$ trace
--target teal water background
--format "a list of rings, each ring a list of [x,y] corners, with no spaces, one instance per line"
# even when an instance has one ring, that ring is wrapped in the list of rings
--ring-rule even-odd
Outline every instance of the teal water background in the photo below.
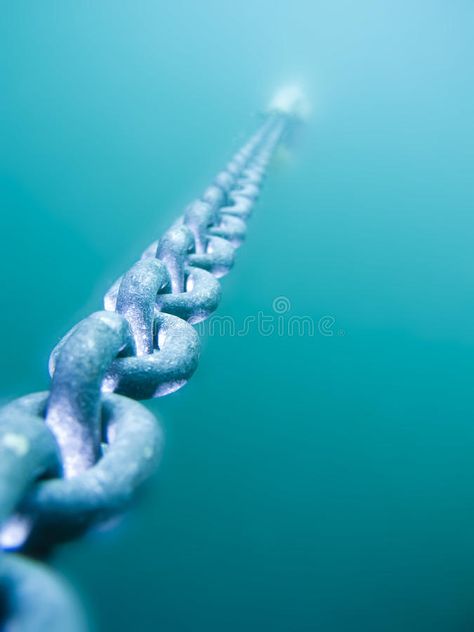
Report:
[[[262,336],[254,329],[246,336],[205,337],[199,371],[182,391],[149,405],[164,420],[166,447],[162,466],[138,504],[117,529],[62,547],[53,564],[75,584],[100,630],[180,632],[466,632],[474,628],[474,313],[473,115],[474,5],[470,0],[234,2],[18,1],[1,3],[0,37],[1,299],[1,399],[47,388],[48,351],[75,322],[100,306],[103,291],[206,185],[259,122],[259,112],[282,82],[298,80],[305,85],[315,110],[291,160],[274,164],[233,273],[224,279],[220,314],[242,320],[261,311],[271,314],[274,297],[286,296],[293,316],[334,317],[333,336]]]

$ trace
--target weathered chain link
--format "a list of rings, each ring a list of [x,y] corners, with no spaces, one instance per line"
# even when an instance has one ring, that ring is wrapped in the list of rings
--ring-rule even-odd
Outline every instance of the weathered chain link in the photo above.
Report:
[[[228,273],[234,262],[235,250],[246,237],[246,224],[262,184],[268,162],[292,117],[278,112],[269,115],[260,129],[240,150],[198,200],[193,201],[160,240],[149,245],[139,261],[113,285],[104,297],[104,309],[84,319],[65,335],[52,352],[50,360],[51,391],[21,397],[0,410],[0,541],[3,549],[45,554],[57,543],[76,536],[122,512],[159,461],[163,438],[157,419],[136,400],[162,396],[181,388],[196,370],[199,356],[199,338],[192,325],[208,317],[216,308],[222,295],[218,278]],[[83,629],[73,597],[45,567],[15,554],[2,552],[0,559],[0,606],[3,610],[3,629],[65,631]]]

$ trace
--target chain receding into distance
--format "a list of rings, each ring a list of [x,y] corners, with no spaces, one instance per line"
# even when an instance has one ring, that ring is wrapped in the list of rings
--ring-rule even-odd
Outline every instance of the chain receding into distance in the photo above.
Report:
[[[199,336],[192,325],[206,319],[216,308],[222,295],[219,280],[233,267],[235,251],[245,238],[247,222],[262,185],[268,164],[275,150],[301,118],[301,96],[295,89],[288,89],[278,94],[260,127],[198,199],[192,202],[164,235],[149,246],[135,265],[116,281],[105,295],[103,311],[95,312],[72,328],[51,352],[49,367],[51,378],[49,391],[27,395],[0,408],[0,629],[15,632],[79,632],[87,628],[73,591],[37,558],[45,558],[55,545],[76,537],[122,513],[159,462],[163,441],[159,421],[138,401],[166,395],[182,387],[194,373],[199,359]]]

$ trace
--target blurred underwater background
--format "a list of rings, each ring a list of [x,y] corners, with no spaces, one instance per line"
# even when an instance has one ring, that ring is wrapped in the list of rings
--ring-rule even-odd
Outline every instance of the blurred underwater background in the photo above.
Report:
[[[162,632],[465,632],[474,628],[474,304],[473,206],[474,6],[471,0],[372,0],[216,1],[30,1],[3,2],[0,26],[0,185],[2,400],[48,388],[47,360],[51,348],[77,320],[100,308],[103,292],[204,188],[258,125],[275,89],[288,82],[300,83],[311,101],[312,115],[289,150],[274,161],[232,273],[222,280],[223,298],[218,313],[240,324],[259,314],[309,318],[316,326],[312,335],[264,334],[252,325],[244,335],[204,335],[201,361],[195,377],[178,393],[146,404],[162,419],[167,441],[161,467],[134,507],[116,527],[61,547],[52,563],[77,589],[98,630]]]

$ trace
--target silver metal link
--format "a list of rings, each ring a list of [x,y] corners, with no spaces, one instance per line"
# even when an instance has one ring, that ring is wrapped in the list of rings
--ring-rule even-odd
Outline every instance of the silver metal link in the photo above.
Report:
[[[187,266],[185,270],[185,292],[164,294],[158,295],[156,302],[156,308],[158,311],[175,315],[192,324],[195,324],[209,317],[215,310],[220,302],[221,294],[221,288],[220,284],[214,276],[205,270]]]
[[[222,212],[219,224],[218,224],[209,228],[209,234],[212,235],[222,237],[230,242],[235,247],[239,247],[245,239],[247,228],[246,223],[241,218]]]
[[[165,313],[156,313],[154,323],[155,331],[153,340],[154,350],[151,354],[136,356],[118,357],[111,363],[106,375],[102,388],[104,392],[115,392],[136,399],[142,400],[166,395],[175,391],[182,387],[192,375],[197,367],[200,347],[198,334],[192,326],[180,318]]]
[[[172,293],[182,293],[185,289],[185,269],[188,255],[195,251],[195,242],[193,234],[190,228],[184,225],[180,225],[168,230],[162,238],[157,243],[155,249],[157,258],[165,264],[169,273]]]
[[[101,431],[102,454],[95,464],[72,478],[58,478],[58,465],[53,448],[41,434],[42,440],[49,451],[49,469],[36,473],[48,477],[29,489],[18,504],[20,496],[16,493],[15,504],[17,512],[12,527],[18,533],[8,533],[8,525],[4,528],[3,539],[11,543],[10,548],[16,548],[26,542],[34,548],[44,548],[51,544],[75,536],[95,524],[99,524],[114,516],[129,504],[136,490],[155,468],[160,456],[163,442],[162,433],[155,417],[140,404],[122,396],[111,394],[101,397],[100,419]],[[49,432],[44,422],[49,392],[29,395],[14,401],[3,409],[1,420],[8,419],[12,426],[16,420],[29,420],[37,427],[43,424],[45,431]],[[30,444],[31,454],[27,461],[40,457],[38,445]],[[24,442],[32,435],[30,430],[24,437]],[[22,531],[18,532],[17,525],[23,525]],[[29,529],[24,528],[26,519]],[[22,445],[17,437],[17,446]],[[20,485],[14,481],[17,489]],[[24,462],[22,469],[26,469]]]
[[[195,253],[200,254],[206,251],[207,243],[207,235],[209,228],[215,224],[218,218],[217,209],[211,205],[201,200],[197,200],[188,206],[183,217],[183,223],[191,229],[193,233],[195,245]]]
[[[226,197],[226,193],[224,189],[214,184],[207,188],[204,192],[201,198],[203,202],[207,203],[214,209],[220,209],[224,204]]]
[[[239,196],[235,194],[229,199],[230,204],[228,206],[222,207],[221,212],[223,214],[232,215],[243,218],[245,220],[250,217],[253,206],[253,201],[245,196]]]
[[[62,473],[62,462],[59,447],[53,434],[44,421],[46,406],[41,410],[41,417],[25,408],[15,407],[11,404],[0,410],[0,524],[3,528],[0,532],[0,544],[6,549],[19,540],[23,540],[30,527],[30,519],[18,520],[12,517],[17,507],[32,486],[41,478],[59,477]]]
[[[129,324],[123,316],[107,312],[97,312],[82,321],[71,330],[53,350],[50,358],[51,390],[47,406],[46,423],[57,439],[61,452],[64,470],[66,477],[74,476],[94,464],[98,458],[100,443],[100,421],[101,387],[108,369],[115,358],[123,351],[134,352],[134,346]]]
[[[223,238],[215,236],[208,236],[205,251],[202,253],[191,253],[188,258],[189,265],[199,267],[209,271],[218,278],[225,276],[233,267],[235,259],[235,249],[229,241]]]
[[[6,613],[1,630],[5,632],[85,632],[88,627],[78,602],[75,596],[67,584],[42,564],[18,555],[9,554],[0,556],[0,592],[2,596]]]
[[[135,264],[123,277],[118,291],[115,310],[128,321],[135,343],[135,351],[137,356],[154,353],[154,325],[156,298],[159,292],[169,285],[169,276],[166,266],[156,258],[145,258]]]

